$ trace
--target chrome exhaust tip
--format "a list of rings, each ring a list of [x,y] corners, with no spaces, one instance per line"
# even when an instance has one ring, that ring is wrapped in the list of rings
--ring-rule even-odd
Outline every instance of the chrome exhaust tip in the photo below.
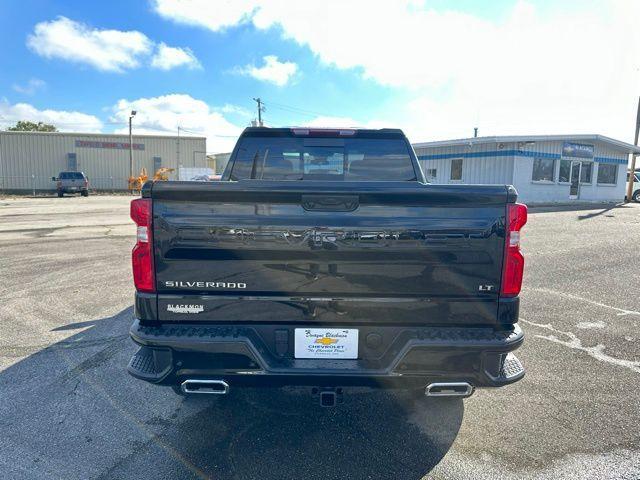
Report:
[[[474,387],[470,384],[466,382],[444,382],[440,383],[432,383],[427,386],[425,392],[426,396],[435,397],[468,397],[472,395],[474,391]]]
[[[181,389],[185,394],[212,394],[223,395],[229,393],[229,384],[222,380],[211,380],[189,379],[182,382]]]

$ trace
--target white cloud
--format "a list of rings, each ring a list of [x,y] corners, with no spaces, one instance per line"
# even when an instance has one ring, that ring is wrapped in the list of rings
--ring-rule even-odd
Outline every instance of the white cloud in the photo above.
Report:
[[[157,44],[140,31],[124,31],[93,28],[85,24],[61,16],[54,20],[36,24],[34,31],[27,39],[27,46],[36,53],[46,58],[57,58],[81,64],[89,65],[101,71],[120,73],[138,67],[142,64],[149,62],[152,67],[167,70],[180,66],[191,68],[199,68],[200,64],[189,48],[171,47],[162,42]],[[155,46],[156,54],[150,58]]]
[[[34,95],[38,91],[46,87],[46,82],[40,79],[36,78],[32,78],[25,84],[13,84],[12,89],[19,93],[27,95]]]
[[[50,109],[40,110],[30,104],[24,103],[10,104],[6,99],[0,100],[0,117],[3,121],[3,126],[10,126],[21,120],[36,122],[42,122],[52,124],[62,131],[85,132],[100,132],[103,126],[102,122],[95,116],[75,111],[52,110]]]
[[[109,109],[112,113],[108,123],[123,125],[115,130],[115,133],[128,133],[128,118],[131,110],[138,110],[133,122],[134,133],[156,135],[176,135],[180,126],[180,135],[191,136],[207,136],[207,152],[230,152],[243,128],[228,121],[221,112],[228,106],[218,108],[209,106],[206,102],[194,98],[186,94],[169,94],[169,95],[131,100],[121,99]],[[61,131],[86,132],[102,132],[104,127],[103,122],[95,116],[75,111],[66,111],[46,109],[40,110],[29,104],[24,103],[10,104],[7,99],[0,98],[0,127],[8,127],[20,120],[49,123],[54,125]]]
[[[279,61],[278,57],[274,55],[268,55],[263,57],[263,66],[259,67],[252,65],[247,65],[244,67],[238,67],[233,71],[243,75],[247,75],[259,80],[269,82],[281,87],[286,85],[294,74],[298,71],[298,67],[296,63],[287,61],[283,62]]]
[[[142,134],[159,134],[176,135],[180,125],[182,135],[207,136],[207,151],[212,152],[230,151],[242,129],[231,123],[220,113],[203,101],[194,98],[186,94],[170,94],[163,96],[131,100],[121,99],[112,107],[113,114],[109,120],[119,123],[126,123],[131,110],[137,110],[133,123],[135,133]],[[116,133],[128,133],[128,128],[116,129]]]
[[[250,20],[251,15],[258,5],[258,0],[253,1],[239,0],[220,0],[216,1],[204,0],[154,0],[155,9],[157,13],[166,18],[181,23],[208,28],[213,31],[218,31]]]
[[[351,128],[363,127],[359,122],[349,117],[318,116],[310,121],[305,123],[301,126],[317,127],[321,128],[342,127],[342,128],[353,127]]]
[[[231,114],[246,118],[250,118],[254,116],[254,113],[243,107],[237,105],[231,104],[226,104],[221,107],[215,109],[215,110],[225,114]]]
[[[156,53],[151,60],[151,66],[163,70],[168,70],[180,66],[184,66],[191,69],[200,68],[202,67],[190,49],[186,48],[172,47],[167,46],[163,41],[158,45]]]
[[[283,37],[308,47],[323,63],[342,69],[351,69],[380,84],[393,87],[416,98],[405,106],[398,105],[396,116],[416,140],[471,135],[473,126],[479,126],[481,134],[597,132],[629,140],[635,116],[637,86],[640,82],[640,31],[633,22],[640,17],[640,2],[633,0],[601,0],[572,5],[570,9],[559,3],[542,10],[523,0],[495,20],[456,10],[434,10],[427,3],[413,0],[339,0],[283,2],[276,0],[234,0],[232,8],[224,13],[218,2],[187,0],[156,0],[156,12],[178,22],[206,27],[214,31],[245,23],[260,29],[276,28]]]
[[[54,20],[39,23],[35,26],[34,33],[28,36],[27,44],[33,51],[46,58],[59,58],[73,62],[87,64],[103,71],[121,72],[127,69],[135,68],[139,66],[141,58],[149,54],[153,44],[149,38],[141,32],[135,31],[101,30],[95,29],[83,24],[61,16]]]
[[[299,126],[304,126],[324,128],[368,128],[372,129],[385,128],[390,128],[394,126],[389,124],[389,122],[385,122],[378,120],[372,120],[365,122],[360,122],[352,118],[347,117],[319,116]]]

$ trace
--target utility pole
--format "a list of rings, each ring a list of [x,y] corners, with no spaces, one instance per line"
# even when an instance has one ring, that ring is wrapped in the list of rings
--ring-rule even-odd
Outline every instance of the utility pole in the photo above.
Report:
[[[255,100],[257,104],[258,120],[258,125],[261,127],[265,125],[263,125],[262,116],[262,112],[266,110],[260,98],[259,97],[257,98],[253,98],[254,102]]]
[[[130,173],[129,178],[133,178],[133,152],[132,131],[132,121],[133,117],[137,114],[137,111],[133,110],[132,110],[130,115],[129,118],[129,153]]]
[[[631,169],[628,181],[626,197],[626,201],[629,202],[633,199],[632,198],[634,183],[636,160],[636,155],[634,152],[632,155]],[[640,98],[639,98],[637,114],[634,145],[638,146],[639,137],[640,131]]]

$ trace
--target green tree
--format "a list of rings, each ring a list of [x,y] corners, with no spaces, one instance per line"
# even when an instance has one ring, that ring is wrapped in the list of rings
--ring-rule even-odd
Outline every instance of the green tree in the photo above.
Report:
[[[58,132],[57,128],[53,125],[40,122],[37,123],[29,121],[18,121],[15,126],[8,128],[8,131],[26,131],[49,132]]]

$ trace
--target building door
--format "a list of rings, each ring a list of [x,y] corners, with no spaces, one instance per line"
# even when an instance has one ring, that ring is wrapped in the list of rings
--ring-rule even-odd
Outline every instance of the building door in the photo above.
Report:
[[[569,195],[569,199],[578,199],[579,197],[580,180],[581,174],[582,162],[578,161],[572,161],[571,166],[570,190]]]
[[[77,158],[76,153],[68,153],[67,156],[67,170],[70,171],[77,171]]]

